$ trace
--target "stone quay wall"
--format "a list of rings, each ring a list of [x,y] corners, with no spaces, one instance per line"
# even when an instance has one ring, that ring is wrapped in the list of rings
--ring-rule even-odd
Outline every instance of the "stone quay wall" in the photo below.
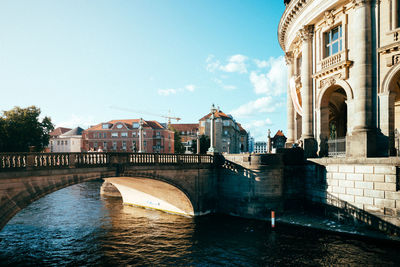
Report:
[[[394,158],[369,158],[365,159],[325,158],[323,159],[311,159],[305,167],[305,191],[307,199],[316,202],[331,204],[331,200],[335,199],[341,202],[345,202],[361,210],[378,216],[396,225],[400,225],[400,193],[399,170],[400,162]]]

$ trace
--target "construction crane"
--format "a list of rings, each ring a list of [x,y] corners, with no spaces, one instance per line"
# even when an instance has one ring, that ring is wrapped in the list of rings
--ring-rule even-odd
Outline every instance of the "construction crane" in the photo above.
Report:
[[[170,116],[170,111],[167,113],[169,113],[168,116],[164,115],[162,115],[145,111],[135,110],[133,109],[120,107],[110,106],[109,108],[117,110],[124,111],[132,113],[143,114],[155,116],[162,117],[168,119],[168,127],[171,123],[171,119],[174,120],[175,120],[178,122],[182,118]]]

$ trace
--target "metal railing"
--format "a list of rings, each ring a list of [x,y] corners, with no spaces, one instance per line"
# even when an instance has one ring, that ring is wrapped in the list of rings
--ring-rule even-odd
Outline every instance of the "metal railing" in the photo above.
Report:
[[[327,141],[328,147],[328,156],[331,157],[345,157],[346,153],[346,139],[345,137],[343,138],[332,139]]]
[[[113,152],[89,152],[87,153],[0,153],[0,171],[4,170],[43,169],[66,168],[107,166],[120,163],[130,165],[163,164],[215,164],[214,156],[210,155],[178,154],[154,153],[135,153]]]

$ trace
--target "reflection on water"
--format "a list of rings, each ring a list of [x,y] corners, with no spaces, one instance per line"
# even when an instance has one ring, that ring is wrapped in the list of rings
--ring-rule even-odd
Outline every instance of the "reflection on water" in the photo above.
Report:
[[[209,216],[194,218],[183,217],[145,209],[122,205],[121,199],[109,198],[102,198],[99,194],[101,182],[88,182],[63,189],[47,196],[34,203],[14,217],[0,233],[0,265],[135,265],[142,266],[179,265],[204,266],[227,265],[252,266],[283,266],[302,265],[321,266],[344,265],[395,266],[400,264],[399,245],[392,243],[384,243],[371,240],[364,240],[303,228],[279,225],[274,231],[270,229],[268,223],[225,216]]]

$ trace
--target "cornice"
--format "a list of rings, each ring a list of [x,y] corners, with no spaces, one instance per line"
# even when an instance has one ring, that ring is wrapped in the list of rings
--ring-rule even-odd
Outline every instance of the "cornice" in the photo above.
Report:
[[[284,45],[285,40],[286,32],[290,24],[291,24],[292,20],[296,19],[308,3],[312,1],[313,0],[292,0],[286,8],[285,11],[282,16],[278,27],[278,39],[281,47],[285,52],[285,43]]]

